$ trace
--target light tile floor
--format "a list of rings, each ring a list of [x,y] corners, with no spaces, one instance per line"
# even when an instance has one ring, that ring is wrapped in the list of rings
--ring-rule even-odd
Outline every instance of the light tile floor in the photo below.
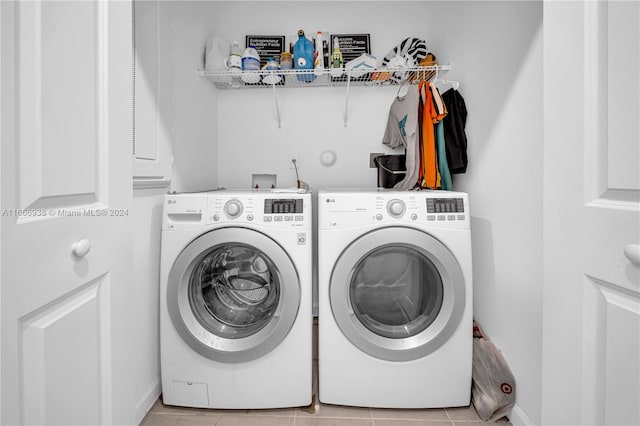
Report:
[[[477,426],[486,424],[478,416],[473,406],[458,408],[434,409],[384,409],[351,407],[323,404],[316,400],[313,409],[306,408],[294,408],[259,410],[225,410],[201,409],[166,406],[159,399],[143,420],[141,426],[264,426],[443,426]],[[314,341],[313,384],[314,398],[318,396],[317,377],[317,324],[314,328]],[[512,425],[506,417],[495,422],[503,426]]]
[[[472,407],[441,409],[421,409],[417,410],[362,408],[317,404],[315,412],[310,413],[300,408],[263,410],[221,410],[195,409],[165,406],[159,400],[143,420],[141,426],[202,426],[206,425],[227,426],[420,426],[474,426],[485,425]],[[497,421],[501,426],[511,425],[504,417]]]

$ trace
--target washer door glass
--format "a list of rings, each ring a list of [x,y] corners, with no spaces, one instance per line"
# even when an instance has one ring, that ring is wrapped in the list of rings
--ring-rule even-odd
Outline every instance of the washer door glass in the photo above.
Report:
[[[193,350],[210,359],[223,362],[243,362],[259,358],[273,349],[285,338],[295,321],[299,308],[301,293],[298,273],[292,260],[282,246],[266,235],[252,229],[237,227],[221,228],[205,233],[189,243],[176,259],[169,274],[167,289],[167,306],[172,323],[181,337]]]
[[[466,300],[466,287],[463,273],[456,258],[442,242],[425,232],[405,227],[388,227],[375,230],[363,235],[351,243],[340,255],[334,266],[329,285],[329,293],[332,312],[340,329],[350,342],[367,354],[382,359],[393,361],[407,361],[423,357],[445,344],[458,327],[463,316]]]
[[[239,243],[228,243],[216,247],[206,254],[193,271],[189,284],[189,299],[191,308],[199,322],[211,333],[227,338],[242,338],[253,334],[265,326],[273,316],[278,305],[280,290],[279,274],[272,260],[263,252],[254,247]]]
[[[442,279],[436,267],[430,259],[410,246],[400,245],[389,245],[374,250],[363,258],[356,267],[349,286],[351,305],[359,321],[369,330],[378,335],[391,338],[400,338],[411,337],[424,331],[436,318],[441,308],[443,297],[443,288]]]

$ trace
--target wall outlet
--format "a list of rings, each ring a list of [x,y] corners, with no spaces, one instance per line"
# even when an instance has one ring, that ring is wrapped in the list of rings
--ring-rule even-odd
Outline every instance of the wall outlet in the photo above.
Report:
[[[386,155],[383,153],[370,153],[369,162],[369,168],[377,168],[373,159],[379,156]]]

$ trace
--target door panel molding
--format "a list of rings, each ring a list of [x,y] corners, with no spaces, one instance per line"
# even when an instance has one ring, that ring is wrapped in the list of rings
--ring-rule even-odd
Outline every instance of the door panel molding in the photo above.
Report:
[[[636,412],[635,424],[640,423],[640,410],[638,410],[636,396],[640,391],[640,367],[637,362],[640,357],[640,348],[632,343],[640,333],[640,293],[621,288],[613,283],[608,282],[586,275],[584,280],[583,307],[584,311],[583,334],[583,379],[582,390],[583,424],[620,424],[629,422],[629,414]],[[621,395],[619,388],[629,390]],[[628,417],[616,418],[621,415]]]
[[[109,138],[106,106],[107,100],[107,18],[105,2],[19,2],[16,6],[16,17],[18,25],[17,53],[18,131],[15,143],[19,161],[16,175],[18,191],[18,206],[22,209],[61,208],[71,209],[98,204],[107,204],[105,183],[107,158],[106,142]],[[56,215],[46,215],[39,218],[52,218]],[[85,161],[89,157],[94,161]]]
[[[19,335],[19,350],[21,409],[22,421],[27,424],[59,424],[73,421],[78,424],[110,424],[111,402],[110,313],[109,274],[105,274],[18,319]]]
[[[628,138],[636,141],[640,139],[640,88],[637,77],[640,73],[640,34],[637,25],[640,20],[640,6],[635,2],[594,2],[584,3],[584,36],[585,40],[584,65],[584,90],[586,102],[584,102],[585,192],[585,202],[587,206],[637,210],[640,199],[640,173],[637,167],[640,156],[640,149],[637,143],[624,143],[621,139]],[[616,148],[618,142],[627,149]],[[609,24],[615,19],[615,25]]]

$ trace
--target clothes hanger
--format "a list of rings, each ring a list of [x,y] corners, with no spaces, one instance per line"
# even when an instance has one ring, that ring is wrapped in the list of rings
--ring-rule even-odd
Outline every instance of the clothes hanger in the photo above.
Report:
[[[398,88],[397,95],[396,93],[396,98],[399,99],[404,97],[408,94],[409,90],[410,83],[407,79],[403,79]]]
[[[435,74],[433,80],[434,84],[438,79],[438,72],[439,74],[438,66],[436,66],[435,69]]]
[[[443,93],[451,89],[456,90],[458,90],[459,86],[459,82],[460,81],[440,79],[442,80],[435,80],[434,83],[435,84],[437,89],[442,93]],[[448,88],[447,85],[451,85]]]

